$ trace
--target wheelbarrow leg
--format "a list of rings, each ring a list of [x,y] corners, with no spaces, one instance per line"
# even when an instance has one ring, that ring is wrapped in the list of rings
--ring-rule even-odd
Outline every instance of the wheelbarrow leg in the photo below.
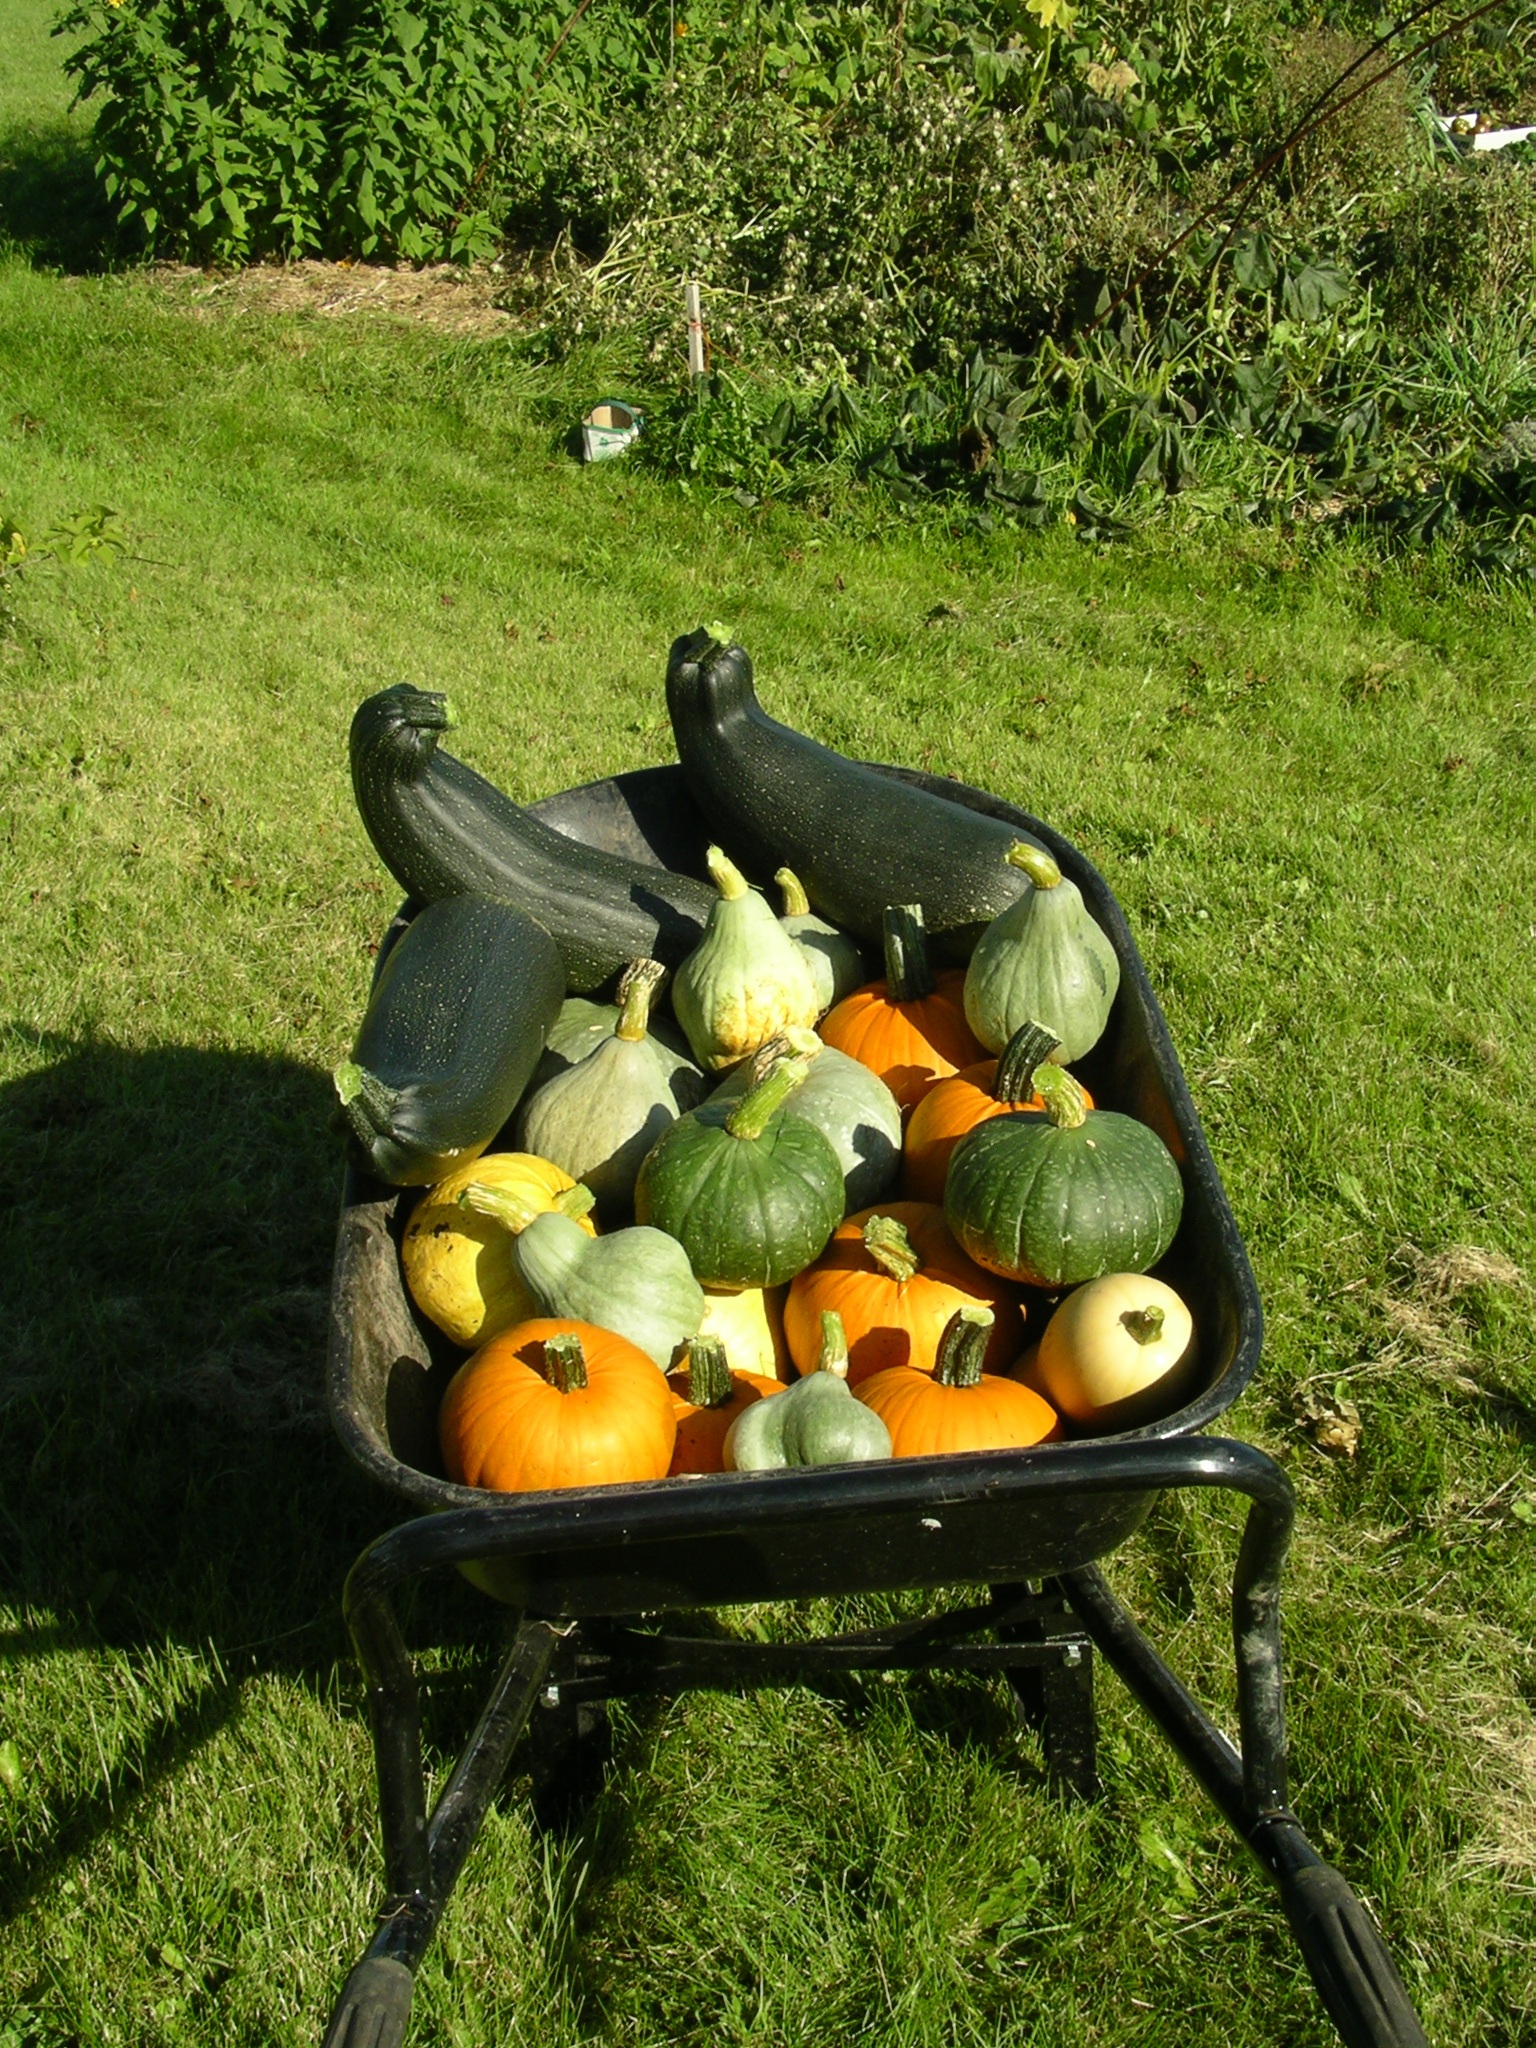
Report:
[[[354,1637],[368,1678],[389,1892],[371,1948],[346,1981],[324,2038],[324,2048],[401,2048],[408,2022],[414,1976],[548,1672],[557,1639],[547,1624],[525,1622],[519,1628],[474,1730],[428,1823],[420,1748],[418,1696],[414,1675],[387,1597],[362,1602],[351,1615]]]
[[[1085,1641],[1069,1603],[1058,1587],[1033,1595],[1034,1615],[999,1630],[1003,1639],[1032,1643],[1063,1642],[1063,1661],[1060,1665],[1028,1666],[1008,1670],[1007,1677],[1021,1718],[1040,1733],[1049,1784],[1070,1798],[1093,1800],[1099,1796],[1092,1641]],[[991,1589],[995,1601],[1004,1602],[1024,1589],[997,1585]]]
[[[1347,2048],[1429,2048],[1383,1938],[1343,1876],[1321,1860],[1287,1805],[1279,1588],[1292,1514],[1289,1488],[1276,1468],[1273,1488],[1254,1492],[1233,1586],[1233,1617],[1242,1741],[1241,1752],[1217,1729],[1115,1598],[1097,1567],[1074,1570],[1055,1582],[1114,1670],[1143,1705],[1234,1830],[1273,1879],[1316,1989]]]

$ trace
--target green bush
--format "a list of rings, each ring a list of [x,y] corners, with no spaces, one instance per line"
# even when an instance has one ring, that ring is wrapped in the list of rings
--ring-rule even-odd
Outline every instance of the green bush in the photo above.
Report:
[[[133,0],[81,0],[59,21],[60,30],[86,37],[66,61],[83,99],[101,98],[96,127],[100,174],[123,223],[136,227],[152,250],[223,262],[323,253],[416,261],[487,254],[497,241],[492,170],[501,125],[527,96],[564,16],[560,8],[489,0]],[[573,38],[566,67],[597,69],[589,45]]]

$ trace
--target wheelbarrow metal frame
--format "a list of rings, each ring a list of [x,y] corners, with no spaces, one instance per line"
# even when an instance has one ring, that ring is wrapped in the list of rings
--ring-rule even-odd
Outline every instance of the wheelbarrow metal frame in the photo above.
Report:
[[[520,1737],[531,1724],[570,1759],[602,1700],[642,1692],[816,1682],[846,1671],[950,1668],[1000,1672],[1043,1737],[1049,1777],[1067,1794],[1094,1795],[1093,1651],[1102,1652],[1274,1883],[1322,2000],[1349,2048],[1427,2048],[1381,1935],[1343,1878],[1319,1858],[1287,1804],[1279,1586],[1295,1511],[1289,1481],[1270,1457],[1240,1442],[1197,1434],[1237,1399],[1259,1363],[1263,1321],[1255,1281],[1155,996],[1123,915],[1107,885],[1071,842],[999,800],[944,779],[886,770],[1030,832],[1050,848],[1116,946],[1123,980],[1104,1042],[1081,1068],[1099,1100],[1135,1112],[1169,1143],[1185,1180],[1185,1218],[1164,1269],[1193,1300],[1209,1368],[1205,1384],[1176,1415],[1114,1437],[1015,1451],[490,1499],[433,1473],[436,1402],[458,1358],[413,1310],[401,1284],[397,1245],[405,1206],[398,1193],[349,1176],[338,1237],[329,1385],[334,1426],[353,1458],[421,1515],[371,1543],[348,1576],[344,1608],[366,1683],[379,1786],[387,1896],[371,1948],[345,1982],[325,2048],[397,2048],[405,2034],[414,1974]],[[1249,1501],[1231,1592],[1240,1743],[1217,1728],[1108,1588],[1097,1561],[1133,1534],[1163,1490],[1224,1489]],[[519,1619],[489,1696],[435,1808],[427,1812],[415,1673],[395,1615],[395,1594],[428,1573],[453,1567],[512,1607]],[[782,1645],[661,1632],[633,1621],[669,1609],[963,1583],[986,1585],[987,1600],[875,1630]],[[536,808],[571,836],[660,865],[699,871],[706,834],[677,768],[645,771],[561,794]],[[379,956],[411,915],[405,905]]]

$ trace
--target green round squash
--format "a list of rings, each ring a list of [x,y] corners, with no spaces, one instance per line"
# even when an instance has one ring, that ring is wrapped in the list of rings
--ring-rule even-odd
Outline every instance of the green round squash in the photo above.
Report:
[[[1163,1142],[1139,1120],[1112,1111],[1088,1110],[1080,1086],[1060,1068],[1048,1062],[1035,1069],[1031,1084],[1047,1107],[988,1119],[963,1138],[951,1158],[944,1198],[945,1217],[957,1241],[977,1264],[1008,1279],[1051,1289],[1073,1285],[1113,1272],[1144,1272],[1163,1256],[1176,1234],[1182,1211],[1183,1187],[1178,1167]]]
[[[748,1094],[736,1102],[709,1101],[668,1127],[642,1165],[635,1189],[636,1219],[671,1234],[684,1247],[695,1275],[705,1286],[732,1289],[768,1287],[789,1280],[817,1257],[843,1216],[844,1180],[837,1154],[820,1130],[784,1106],[821,1049],[813,1033],[800,1028],[785,1034],[792,1048]]]
[[[590,1189],[605,1223],[621,1220],[630,1210],[638,1168],[662,1131],[684,1110],[695,1106],[704,1088],[697,1070],[664,1051],[648,1033],[649,1012],[666,970],[653,960],[632,962],[619,987],[622,1008],[615,1031],[602,1034],[587,1055],[526,1096],[516,1123],[516,1148],[550,1161]]]
[[[1050,1029],[1062,1043],[1056,1058],[1067,1065],[1085,1055],[1103,1034],[1119,983],[1120,965],[1112,944],[1087,909],[1075,884],[1064,878],[1055,860],[1040,848],[1020,841],[1009,849],[1006,860],[1029,876],[1032,886],[991,922],[978,942],[966,973],[964,996],[966,1018],[974,1034],[989,1051],[1000,1052],[1020,1026],[1032,1019]]]
[[[847,1385],[848,1351],[840,1315],[830,1310],[822,1316],[822,1345],[816,1368],[782,1394],[753,1404],[738,1415],[726,1435],[723,1452],[725,1470],[750,1471],[887,1459],[892,1456],[892,1440],[884,1421],[856,1398]]]
[[[634,1227],[593,1239],[569,1216],[553,1209],[518,1221],[524,1206],[509,1191],[472,1184],[459,1198],[465,1207],[518,1228],[512,1254],[519,1276],[543,1315],[570,1318],[619,1334],[648,1354],[664,1373],[671,1367],[679,1347],[696,1334],[704,1317],[704,1296],[680,1244],[660,1230]]]
[[[844,1214],[874,1205],[894,1186],[902,1160],[902,1125],[900,1108],[886,1083],[866,1065],[831,1047],[824,1047],[813,1059],[808,1073],[789,1100],[789,1112],[813,1124],[826,1137],[838,1157],[844,1180]],[[741,1099],[764,1073],[788,1042],[779,1038],[719,1084],[708,1099],[729,1104]]]

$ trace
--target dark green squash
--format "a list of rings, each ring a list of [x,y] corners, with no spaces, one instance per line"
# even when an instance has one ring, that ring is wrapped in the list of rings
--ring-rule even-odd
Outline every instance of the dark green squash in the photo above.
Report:
[[[699,943],[715,894],[699,881],[582,846],[520,808],[483,778],[439,748],[440,737],[450,720],[444,696],[400,684],[365,700],[352,720],[350,750],[353,787],[362,822],[386,867],[410,896],[424,901],[474,891],[510,902],[545,926],[559,949],[568,989],[579,994],[599,988],[636,957],[650,956],[673,968]]]
[[[1183,1202],[1182,1179],[1167,1146],[1144,1123],[1116,1112],[1087,1109],[1081,1087],[1061,1068],[1048,1061],[1035,1069],[1031,1085],[1047,1108],[995,1117],[978,1125],[955,1147],[943,1197],[946,1221],[967,1254],[986,1269],[1012,1280],[1053,1290],[1118,1272],[1144,1272],[1165,1254],[1178,1228]]]
[[[785,1035],[793,1048],[748,1095],[736,1102],[710,1100],[669,1126],[642,1165],[635,1189],[636,1220],[662,1229],[682,1243],[697,1278],[707,1287],[736,1289],[772,1286],[790,1279],[818,1256],[843,1216],[844,1182],[837,1154],[821,1131],[792,1113],[792,1094],[820,1047],[813,1034],[800,1028]]]
[[[543,1050],[546,1034],[559,1011],[563,988],[559,952],[542,928],[509,904],[482,896],[461,893],[424,906],[397,940],[378,976],[350,1059],[336,1067],[334,1079],[345,1122],[373,1174],[396,1185],[429,1185],[479,1156],[510,1116]]]
[[[674,642],[668,667],[667,702],[678,753],[690,788],[721,843],[748,873],[772,873],[785,863],[797,873],[816,912],[875,948],[883,943],[883,911],[892,902],[919,904],[939,958],[963,962],[980,931],[1029,884],[1003,858],[1019,835],[1013,827],[850,760],[766,716],[755,696],[751,662],[744,650],[703,628]]]

